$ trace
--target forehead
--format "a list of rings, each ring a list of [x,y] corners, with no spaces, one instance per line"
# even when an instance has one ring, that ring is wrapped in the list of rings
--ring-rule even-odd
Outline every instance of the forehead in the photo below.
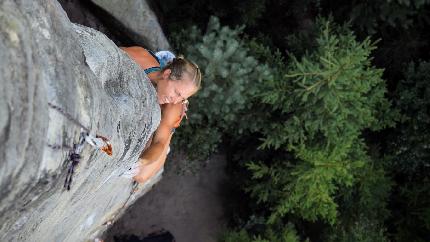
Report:
[[[190,81],[184,80],[180,80],[182,81],[175,81],[174,84],[175,91],[180,93],[182,97],[183,97],[187,98],[192,95],[196,92],[196,88],[194,84]]]

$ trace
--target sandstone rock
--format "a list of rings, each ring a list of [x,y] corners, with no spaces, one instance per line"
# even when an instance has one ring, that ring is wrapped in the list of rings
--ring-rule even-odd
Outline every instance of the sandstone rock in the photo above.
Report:
[[[135,63],[102,34],[91,29],[72,25],[56,0],[37,1],[19,0],[2,0],[0,4],[0,200],[0,241],[83,241],[92,240],[106,229],[106,225],[148,189],[160,178],[160,174],[131,196],[132,184],[131,179],[120,175],[134,164],[147,141],[158,125],[160,118],[160,110],[156,100],[156,93],[146,76]],[[49,107],[48,102],[57,105],[91,131],[109,138],[113,147],[113,155],[109,156],[87,144],[81,154],[82,158],[76,168],[70,192],[63,188],[68,165],[65,161],[68,155],[68,149],[53,149],[47,144],[62,144],[70,146],[78,141],[82,128],[56,110]]]
[[[150,8],[148,4],[145,0],[130,0],[126,1],[120,0],[90,0],[95,4],[100,7],[111,15],[125,27],[126,31],[135,42],[154,51],[161,50],[168,50],[170,47],[168,42],[158,22],[156,15]]]

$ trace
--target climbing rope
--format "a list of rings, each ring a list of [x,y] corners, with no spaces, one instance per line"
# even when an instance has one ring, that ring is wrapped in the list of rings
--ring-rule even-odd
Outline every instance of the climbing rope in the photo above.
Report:
[[[112,145],[110,144],[109,139],[103,136],[99,135],[95,135],[95,138],[94,136],[90,134],[90,130],[73,117],[73,116],[60,107],[49,102],[48,101],[48,105],[52,108],[60,113],[70,121],[85,131],[84,134],[84,139],[87,143],[96,148],[101,150],[110,156],[112,156]],[[55,148],[59,147],[55,146]]]
[[[79,163],[82,157],[81,154],[85,144],[86,143],[90,144],[93,147],[101,150],[110,156],[112,155],[112,146],[107,138],[103,136],[99,135],[94,136],[90,134],[90,130],[82,124],[71,115],[59,106],[53,104],[48,102],[49,107],[50,107],[57,111],[65,117],[70,121],[81,128],[81,130],[78,143],[73,143],[73,147],[65,145],[47,145],[54,149],[69,148],[69,153],[67,159],[68,162],[70,162],[67,172],[66,178],[64,184],[64,189],[70,190],[70,185],[71,185],[75,168]]]

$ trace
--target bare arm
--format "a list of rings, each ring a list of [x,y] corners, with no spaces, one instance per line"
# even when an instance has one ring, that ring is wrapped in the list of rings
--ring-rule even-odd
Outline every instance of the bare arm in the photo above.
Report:
[[[180,118],[182,110],[181,104],[164,104],[163,109],[162,118],[160,124],[155,133],[155,135],[150,146],[142,153],[139,159],[139,163],[141,164],[141,168],[138,174],[134,178],[137,182],[142,183],[149,179],[153,175],[161,168],[165,161],[167,156],[167,151],[173,134],[172,130],[175,126]]]
[[[143,69],[150,68],[150,67],[159,66],[159,64],[155,58],[145,49],[141,47],[137,46],[133,46],[135,47],[118,47],[122,50]]]
[[[160,125],[157,129],[154,137],[149,147],[141,154],[139,158],[139,163],[140,161],[142,165],[148,165],[158,160],[162,157],[164,149],[165,150],[167,150],[168,146],[169,146],[172,135],[172,131],[171,133],[172,128],[166,125],[160,124]]]

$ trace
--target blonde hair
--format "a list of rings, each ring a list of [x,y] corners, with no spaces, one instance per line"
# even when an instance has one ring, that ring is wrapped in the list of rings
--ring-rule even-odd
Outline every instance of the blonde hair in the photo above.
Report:
[[[170,69],[171,70],[170,79],[175,80],[182,80],[184,72],[192,78],[191,80],[193,84],[198,88],[196,89],[200,89],[202,76],[201,71],[197,64],[191,61],[186,59],[182,56],[178,56],[164,66],[161,71],[162,72],[168,69]]]

